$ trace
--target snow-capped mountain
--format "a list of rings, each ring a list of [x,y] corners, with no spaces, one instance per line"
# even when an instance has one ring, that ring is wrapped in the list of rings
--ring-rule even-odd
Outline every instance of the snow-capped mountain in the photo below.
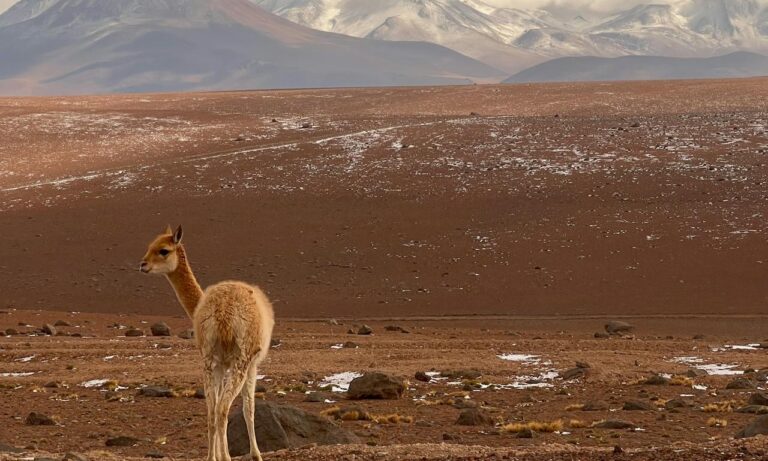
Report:
[[[441,46],[422,42],[392,42],[358,38],[306,28],[272,14],[245,0],[22,0],[0,16],[0,94],[57,94],[144,91],[176,91],[180,90],[400,85],[465,83],[498,79],[502,74],[496,69]]]
[[[290,20],[313,28],[356,36],[390,40],[421,40],[441,44],[499,68],[513,72],[552,58],[567,56],[593,56],[612,57],[628,55],[658,55],[678,57],[708,57],[736,51],[768,52],[768,0],[671,0],[639,5],[602,16],[592,11],[566,18],[557,14],[557,5],[548,9],[528,10],[495,7],[481,0],[381,0],[371,1],[349,0],[250,0],[255,3]]]

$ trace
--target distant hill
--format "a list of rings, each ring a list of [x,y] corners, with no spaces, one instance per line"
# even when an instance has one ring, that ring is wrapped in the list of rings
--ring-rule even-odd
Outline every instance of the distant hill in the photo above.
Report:
[[[507,79],[505,83],[592,81],[643,80],[695,79],[704,78],[730,78],[768,76],[768,57],[759,54],[746,52],[737,52],[722,56],[707,58],[681,58],[646,56],[630,56],[615,58],[583,57],[571,57],[554,59],[527,69]]]
[[[0,94],[19,95],[275,88],[410,85],[463,84],[477,81],[497,81],[504,76],[499,70],[438,45],[421,42],[390,42],[357,38],[309,29],[276,16],[245,0],[22,0],[0,16]]]

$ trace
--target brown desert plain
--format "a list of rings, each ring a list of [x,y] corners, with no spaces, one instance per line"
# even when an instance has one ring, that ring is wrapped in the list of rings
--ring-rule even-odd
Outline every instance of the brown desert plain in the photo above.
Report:
[[[0,460],[79,459],[204,459],[207,445],[205,401],[193,395],[203,382],[195,341],[177,337],[192,325],[165,281],[137,271],[148,242],[168,225],[184,225],[187,254],[202,285],[232,278],[259,285],[272,298],[277,318],[275,344],[261,370],[263,399],[321,415],[352,404],[372,418],[333,422],[359,439],[356,445],[302,447],[265,453],[266,460],[687,460],[768,459],[768,438],[734,436],[768,410],[768,314],[768,247],[765,242],[768,208],[768,79],[280,91],[0,99]],[[374,370],[408,379],[407,389],[400,399],[349,401],[343,391],[350,378]],[[147,385],[169,389],[169,399],[141,395]],[[151,336],[150,325],[166,322],[172,336]],[[29,425],[31,411],[52,418],[52,425]],[[479,417],[474,426],[455,424],[467,412]],[[129,437],[127,446],[106,446],[107,439]],[[373,334],[356,334],[365,323]],[[132,328],[147,336],[127,337]]]

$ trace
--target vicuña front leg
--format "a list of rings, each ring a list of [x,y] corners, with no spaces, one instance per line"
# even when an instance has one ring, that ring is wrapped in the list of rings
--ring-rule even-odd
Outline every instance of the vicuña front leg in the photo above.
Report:
[[[257,382],[257,362],[254,360],[248,369],[241,395],[243,403],[243,414],[248,433],[250,445],[250,456],[253,461],[263,461],[257,442],[255,431],[254,419],[255,405],[255,390]]]

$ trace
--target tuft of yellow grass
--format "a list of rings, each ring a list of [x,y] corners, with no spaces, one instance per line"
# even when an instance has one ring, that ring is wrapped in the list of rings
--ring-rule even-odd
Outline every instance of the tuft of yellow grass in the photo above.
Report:
[[[567,411],[581,411],[586,406],[583,404],[570,404],[564,409]]]
[[[411,424],[414,422],[414,418],[411,416],[404,416],[397,414],[391,414],[389,415],[373,416],[372,420],[378,424]]]
[[[707,420],[707,423],[706,423],[708,427],[725,427],[728,425],[728,421],[724,419],[720,419],[712,417]]]
[[[575,419],[571,419],[568,424],[570,428],[577,429],[585,428],[590,427],[588,423],[584,421]]]
[[[668,384],[671,386],[678,386],[693,387],[694,383],[693,379],[685,376],[675,376],[670,379]]]
[[[722,413],[733,412],[734,407],[738,406],[738,402],[731,400],[726,401],[718,402],[707,404],[702,407],[702,411],[708,413]]]
[[[550,422],[544,422],[534,421],[526,423],[513,423],[505,425],[501,429],[501,433],[520,433],[529,430],[533,432],[549,433],[562,431],[564,425],[562,419]]]

